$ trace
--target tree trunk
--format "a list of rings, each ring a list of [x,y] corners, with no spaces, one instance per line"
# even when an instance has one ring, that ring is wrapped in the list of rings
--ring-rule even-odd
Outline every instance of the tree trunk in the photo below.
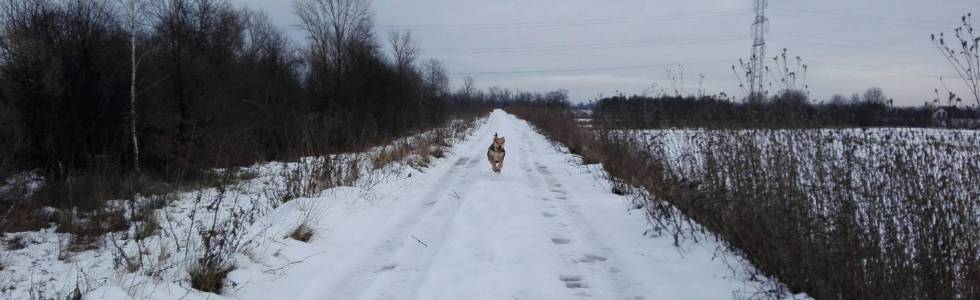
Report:
[[[137,74],[136,51],[136,44],[135,21],[131,21],[131,69],[131,84],[130,91],[131,95],[130,100],[130,119],[131,141],[133,145],[133,169],[136,174],[140,174],[140,162],[139,147],[137,135],[136,94],[136,78]]]
[[[136,107],[137,91],[136,87],[137,65],[136,49],[137,37],[137,19],[139,0],[128,0],[125,4],[127,9],[130,33],[131,67],[130,106],[129,114],[130,120],[130,134],[133,154],[133,170],[136,174],[140,174],[140,153],[138,140]]]

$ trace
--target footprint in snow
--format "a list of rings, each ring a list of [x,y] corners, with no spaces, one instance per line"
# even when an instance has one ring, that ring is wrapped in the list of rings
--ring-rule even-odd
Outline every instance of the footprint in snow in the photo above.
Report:
[[[395,264],[387,264],[378,269],[375,273],[379,273],[392,270],[396,268],[399,265]]]
[[[551,238],[551,240],[554,244],[558,245],[562,245],[569,244],[570,242],[570,240],[566,238]]]
[[[571,289],[584,288],[589,287],[582,281],[582,277],[577,275],[560,275],[559,278],[561,281],[565,283],[566,287]]]
[[[602,262],[607,260],[607,258],[602,256],[591,254],[584,254],[582,258],[577,261],[585,263],[591,263]]]
[[[555,213],[547,212],[542,212],[542,215],[545,217],[551,218],[556,216],[556,214]]]

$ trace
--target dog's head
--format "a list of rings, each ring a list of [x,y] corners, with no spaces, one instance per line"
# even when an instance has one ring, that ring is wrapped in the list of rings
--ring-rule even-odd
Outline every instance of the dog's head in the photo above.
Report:
[[[500,148],[503,148],[505,143],[505,138],[503,137],[498,137],[496,133],[495,134],[493,140],[493,144]]]

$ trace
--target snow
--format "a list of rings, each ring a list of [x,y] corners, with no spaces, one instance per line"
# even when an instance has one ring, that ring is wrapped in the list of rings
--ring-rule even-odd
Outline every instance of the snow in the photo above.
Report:
[[[29,197],[43,186],[45,181],[44,177],[38,174],[39,170],[33,170],[16,174],[5,180],[5,183],[0,184],[0,195],[4,195],[10,193],[19,193],[23,199]]]
[[[112,270],[110,250],[95,250],[79,253],[68,263],[56,260],[57,254],[37,255],[33,252],[57,247],[54,241],[44,240],[18,251],[12,260],[21,262],[0,272],[0,284],[12,274],[58,271],[63,277],[76,277],[71,265],[81,266],[96,283],[87,285],[85,299],[581,299],[724,299],[749,296],[763,287],[749,278],[749,266],[724,262],[733,258],[723,254],[712,239],[675,246],[672,237],[652,237],[643,234],[651,227],[642,211],[630,209],[629,198],[611,194],[599,165],[582,165],[577,157],[548,141],[523,121],[498,109],[466,139],[454,145],[445,158],[438,159],[421,172],[411,168],[388,169],[389,176],[366,185],[328,189],[316,197],[295,199],[268,211],[246,230],[250,242],[234,260],[236,269],[229,274],[222,296],[188,289],[185,263],[153,276]],[[486,159],[486,150],[494,131],[507,138],[507,155],[502,174],[493,174]],[[314,229],[313,239],[306,243],[287,238],[289,232],[304,222]],[[185,200],[162,211],[179,217],[194,208]],[[27,299],[26,286],[0,295],[12,299]],[[57,279],[60,296],[74,288],[71,279]],[[27,233],[30,239],[58,239],[54,232]],[[242,187],[242,194],[256,193],[261,186]],[[154,256],[166,251],[150,249]],[[266,169],[262,174],[280,174]]]

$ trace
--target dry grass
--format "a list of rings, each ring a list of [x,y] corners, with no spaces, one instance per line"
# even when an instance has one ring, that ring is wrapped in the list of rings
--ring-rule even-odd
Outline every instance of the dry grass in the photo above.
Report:
[[[449,129],[437,129],[432,132],[396,142],[392,145],[384,148],[377,154],[372,157],[372,167],[377,170],[396,162],[404,163],[418,169],[428,167],[431,163],[433,158],[437,159],[445,157],[445,151],[450,147],[450,136],[445,132]],[[473,127],[459,127],[455,130],[468,130]]]
[[[101,237],[110,232],[128,231],[129,227],[129,223],[125,216],[124,209],[113,209],[105,208],[90,212],[82,212],[78,213],[62,212],[58,218],[58,223],[57,232],[68,233],[72,235],[67,246],[67,250],[74,252],[96,249],[100,246],[98,243]]]
[[[298,226],[290,233],[289,238],[299,241],[304,242],[309,242],[312,238],[314,234],[314,230],[305,223]]]
[[[0,233],[13,232],[35,231],[48,226],[53,223],[56,223],[58,219],[56,214],[49,213],[41,208],[40,206],[32,203],[23,202],[21,203],[14,203],[7,207],[4,215],[0,216]]]
[[[4,241],[6,248],[9,251],[18,250],[26,248],[26,242],[22,235],[13,235]]]
[[[220,294],[224,286],[224,280],[227,276],[227,274],[234,270],[234,267],[225,265],[209,266],[203,266],[199,264],[194,264],[188,271],[190,278],[192,288],[204,292],[210,292]]]
[[[507,109],[536,125],[541,131],[587,161],[600,161],[613,180],[614,193],[640,198],[655,231],[673,235],[675,240],[698,237],[697,227],[684,225],[693,220],[725,241],[733,252],[747,259],[765,275],[785,283],[792,292],[803,292],[820,299],[980,299],[980,223],[977,212],[980,193],[980,145],[967,143],[955,133],[943,134],[936,139],[913,136],[890,136],[881,144],[868,142],[878,138],[862,134],[841,140],[818,134],[781,136],[772,131],[750,134],[727,131],[709,131],[695,138],[704,168],[693,178],[665,163],[662,140],[618,134],[598,126],[595,130],[578,129],[565,111],[517,107]],[[637,186],[645,189],[633,192],[623,186]],[[913,144],[906,141],[926,139],[924,144]]]
[[[155,235],[158,234],[161,228],[159,223],[156,218],[156,217],[151,215],[151,216],[146,218],[146,220],[136,224],[136,229],[133,238],[137,240],[142,240]]]
[[[954,130],[932,135],[917,131],[862,131],[855,133],[842,130],[746,131],[700,131],[692,139],[698,142],[689,151],[703,154],[703,175],[679,177],[678,166],[665,167],[675,183],[684,180],[698,184],[686,189],[690,196],[673,198],[672,202],[745,253],[760,268],[781,279],[795,291],[806,291],[817,298],[892,299],[907,297],[937,299],[975,298],[980,295],[980,284],[975,274],[980,273],[980,229],[976,199],[980,199],[980,147],[975,136]]]

